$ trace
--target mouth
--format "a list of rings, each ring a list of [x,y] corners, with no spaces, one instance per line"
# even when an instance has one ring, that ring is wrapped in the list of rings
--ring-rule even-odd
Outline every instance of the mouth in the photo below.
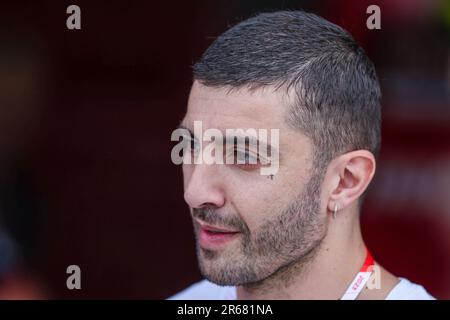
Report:
[[[196,219],[196,221],[199,225],[198,238],[199,243],[202,248],[211,250],[218,249],[224,246],[230,242],[237,237],[241,232],[234,230],[217,226],[210,225],[200,220]]]

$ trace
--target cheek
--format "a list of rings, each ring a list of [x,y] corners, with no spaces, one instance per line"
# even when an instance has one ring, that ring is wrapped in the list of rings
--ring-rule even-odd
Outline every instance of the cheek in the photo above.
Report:
[[[232,201],[235,208],[247,225],[251,232],[252,232],[262,226],[267,221],[272,220],[283,210],[283,205],[288,201],[285,194],[274,181],[265,181],[265,176],[260,184],[256,183],[249,185],[245,183],[241,183],[239,187],[233,192]]]
[[[273,180],[265,176],[249,177],[244,178],[234,177],[233,183],[229,185],[228,193],[235,208],[252,232],[256,230],[267,222],[273,220],[297,200],[304,190],[305,185],[307,181],[307,173],[291,171],[280,171]]]

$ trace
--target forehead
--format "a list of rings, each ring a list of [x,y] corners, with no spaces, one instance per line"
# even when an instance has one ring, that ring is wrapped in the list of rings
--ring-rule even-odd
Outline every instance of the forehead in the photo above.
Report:
[[[189,98],[187,112],[183,124],[187,127],[192,127],[194,121],[201,120],[206,128],[216,128],[220,129],[233,128],[253,128],[257,129],[262,128],[268,129],[277,128],[275,129],[287,128],[284,118],[286,106],[285,108],[281,95],[268,88],[251,91],[244,89],[230,91],[226,88],[215,88],[205,86],[195,81],[192,87]]]

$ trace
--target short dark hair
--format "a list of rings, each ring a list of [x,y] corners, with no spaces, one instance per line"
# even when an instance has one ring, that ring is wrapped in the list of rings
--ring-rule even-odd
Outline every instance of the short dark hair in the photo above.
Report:
[[[359,149],[370,150],[376,157],[379,151],[381,138],[380,130],[381,122],[381,93],[374,66],[348,31],[314,14],[298,11],[280,11],[271,13],[263,13],[239,23],[216,38],[193,68],[194,79],[207,86],[235,89],[245,88],[252,90],[272,86],[279,90],[286,89],[286,93],[292,97],[286,117],[287,121],[290,125],[303,131],[313,142],[315,150],[315,159],[320,161],[320,165],[326,165],[337,154]]]

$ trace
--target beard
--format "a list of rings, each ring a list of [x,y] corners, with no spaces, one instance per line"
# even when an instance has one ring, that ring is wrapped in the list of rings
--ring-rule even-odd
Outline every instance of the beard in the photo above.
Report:
[[[251,233],[243,219],[239,216],[227,216],[219,214],[214,207],[194,208],[192,214],[194,218],[198,218],[212,225],[217,224],[231,229],[240,231],[238,248],[233,243],[233,247],[218,251],[201,248],[197,239],[197,256],[201,273],[208,280],[220,285],[252,285],[256,286],[269,278],[278,276],[288,282],[291,275],[313,258],[326,234],[327,228],[327,222],[326,215],[320,215],[320,189],[323,178],[322,174],[314,172],[306,184],[302,193],[279,213],[271,215],[271,219],[266,221],[256,230]],[[194,230],[197,238],[199,227],[194,221]]]

